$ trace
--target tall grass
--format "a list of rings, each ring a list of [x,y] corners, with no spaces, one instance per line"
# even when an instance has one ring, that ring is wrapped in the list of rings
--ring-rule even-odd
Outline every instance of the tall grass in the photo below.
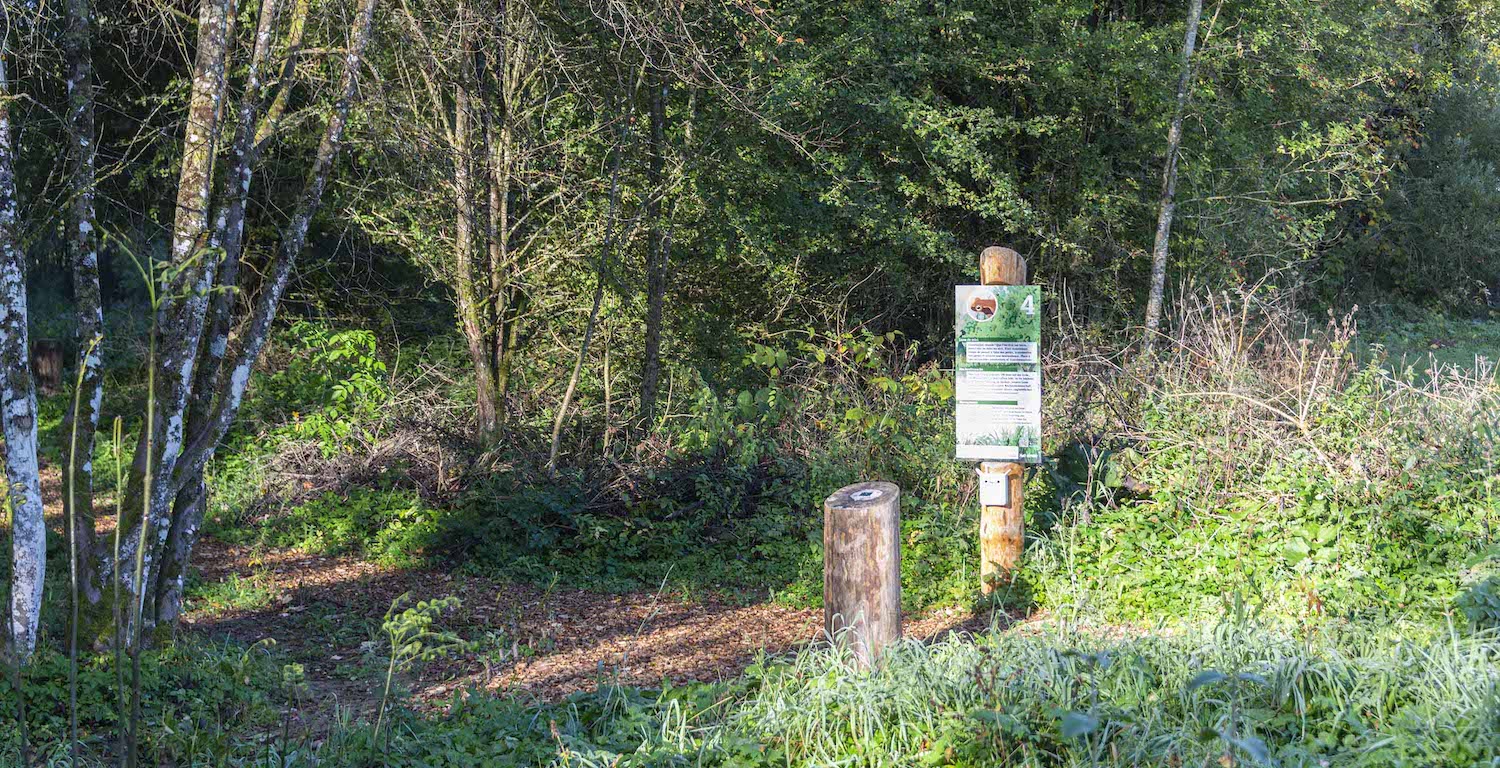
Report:
[[[875,671],[862,671],[850,656],[833,648],[806,652],[788,667],[767,669],[758,692],[728,717],[728,723],[784,750],[791,765],[1033,765],[1037,766],[1258,764],[1315,765],[1494,765],[1500,745],[1500,637],[1441,632],[1420,640],[1369,634],[1370,626],[1305,638],[1246,623],[1228,622],[1208,628],[1183,627],[1123,638],[1067,626],[896,646]]]
[[[213,717],[178,717],[163,708],[152,727],[154,755],[176,765],[275,765],[284,768],[420,765],[438,768],[499,765],[586,766],[1035,766],[1079,768],[1086,766],[1495,766],[1500,755],[1500,635],[1451,629],[1331,624],[1309,632],[1263,624],[1232,610],[1217,624],[1158,626],[1152,632],[1124,634],[1112,627],[1055,622],[926,642],[910,640],[893,645],[876,668],[865,669],[838,647],[813,647],[790,659],[764,660],[738,680],[649,691],[609,687],[550,704],[474,691],[434,711],[393,710],[379,726],[341,716],[315,735],[288,732],[289,719],[265,716],[275,675],[249,653],[221,647],[169,660],[183,668],[206,656],[238,677],[218,694],[241,698],[205,702],[203,712],[262,710],[262,716],[221,721]],[[84,755],[87,768],[105,765],[102,756]],[[66,754],[53,742],[42,744],[42,754]]]
[[[80,619],[81,588],[79,578],[78,523],[92,524],[92,517],[78,514],[76,503],[76,472],[78,465],[78,421],[81,410],[81,400],[86,368],[80,364],[75,382],[67,463],[67,518],[64,526],[68,534],[70,605],[71,614],[69,624],[68,651],[69,661],[68,700],[71,765],[76,766],[78,761],[77,674],[78,660],[78,626]],[[96,335],[89,343],[81,359],[85,359],[93,353],[101,339]]]

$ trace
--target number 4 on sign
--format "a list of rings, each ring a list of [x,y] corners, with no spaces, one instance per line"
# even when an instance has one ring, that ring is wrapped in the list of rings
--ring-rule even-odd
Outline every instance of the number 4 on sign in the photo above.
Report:
[[[1035,303],[1033,295],[1027,295],[1024,300],[1021,306],[1023,312],[1028,315],[1035,315]]]

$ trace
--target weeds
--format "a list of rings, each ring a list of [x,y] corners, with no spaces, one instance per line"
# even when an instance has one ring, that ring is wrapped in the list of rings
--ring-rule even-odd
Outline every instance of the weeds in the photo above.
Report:
[[[467,644],[453,633],[434,628],[434,623],[441,614],[458,606],[458,598],[448,597],[427,601],[419,601],[411,607],[405,607],[410,601],[410,594],[397,598],[392,604],[380,628],[387,643],[387,663],[382,692],[378,706],[372,741],[378,741],[389,703],[395,678],[416,662],[435,659],[466,648]]]

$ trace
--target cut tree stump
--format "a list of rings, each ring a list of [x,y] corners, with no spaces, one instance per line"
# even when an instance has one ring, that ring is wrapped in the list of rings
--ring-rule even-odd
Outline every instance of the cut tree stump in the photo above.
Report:
[[[861,663],[867,666],[875,662],[884,648],[901,636],[900,565],[900,488],[890,482],[866,482],[844,487],[825,500],[824,550],[825,566],[824,591],[824,627],[830,638],[851,648]]]

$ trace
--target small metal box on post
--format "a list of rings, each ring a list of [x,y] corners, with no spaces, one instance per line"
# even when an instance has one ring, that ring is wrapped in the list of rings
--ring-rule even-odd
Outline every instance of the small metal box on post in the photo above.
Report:
[[[824,504],[824,627],[830,638],[847,644],[866,667],[875,662],[884,648],[901,636],[900,588],[900,489],[890,482],[864,482],[842,488],[827,498]]]

